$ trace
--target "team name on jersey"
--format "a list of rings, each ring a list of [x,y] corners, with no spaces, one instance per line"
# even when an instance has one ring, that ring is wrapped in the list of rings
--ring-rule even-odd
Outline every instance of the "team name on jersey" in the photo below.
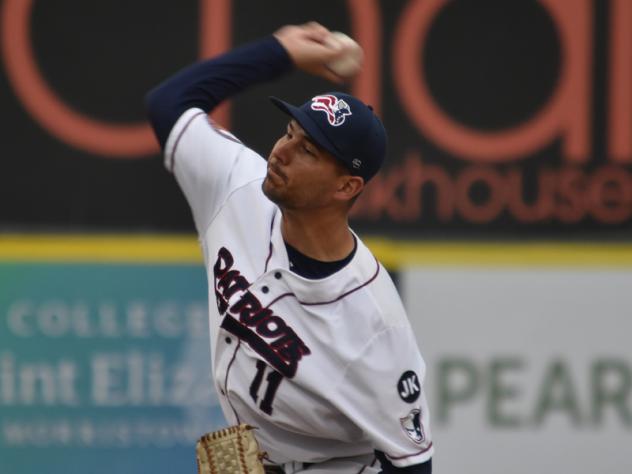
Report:
[[[218,252],[217,258],[213,268],[215,293],[219,314],[224,317],[221,327],[248,343],[250,347],[260,354],[269,364],[286,377],[292,378],[296,373],[299,362],[303,356],[311,354],[310,350],[290,326],[288,326],[282,317],[276,314],[268,307],[264,307],[256,296],[249,290],[250,282],[234,266],[234,258],[228,249],[222,247]],[[239,292],[239,298],[232,305],[228,302]]]

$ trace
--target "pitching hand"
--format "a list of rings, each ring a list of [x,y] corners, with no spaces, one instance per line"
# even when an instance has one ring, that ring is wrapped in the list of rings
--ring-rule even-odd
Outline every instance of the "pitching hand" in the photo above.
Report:
[[[331,32],[325,27],[315,22],[311,22],[301,25],[291,25],[285,26],[276,31],[274,35],[288,53],[297,68],[311,74],[323,77],[333,82],[340,83],[344,81],[325,66],[326,64],[344,55],[347,51],[345,46],[339,42],[330,40]]]

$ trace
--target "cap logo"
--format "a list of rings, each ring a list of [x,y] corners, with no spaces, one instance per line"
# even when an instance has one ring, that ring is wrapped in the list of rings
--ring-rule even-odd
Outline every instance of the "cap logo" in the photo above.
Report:
[[[341,126],[345,121],[346,116],[352,115],[349,105],[343,100],[331,95],[322,95],[312,98],[311,109],[317,111],[322,111],[326,113],[329,124],[333,126]]]
[[[354,169],[358,169],[361,167],[362,163],[362,162],[360,159],[356,158],[352,160],[352,165]]]

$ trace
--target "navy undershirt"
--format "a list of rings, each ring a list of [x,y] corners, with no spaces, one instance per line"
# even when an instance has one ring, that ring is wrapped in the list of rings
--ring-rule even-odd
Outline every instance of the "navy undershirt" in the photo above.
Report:
[[[305,278],[312,279],[322,279],[340,270],[350,262],[355,254],[357,247],[357,242],[354,235],[354,248],[348,256],[340,260],[330,262],[326,262],[314,259],[303,254],[286,242],[285,243],[290,264],[290,270],[295,273]]]

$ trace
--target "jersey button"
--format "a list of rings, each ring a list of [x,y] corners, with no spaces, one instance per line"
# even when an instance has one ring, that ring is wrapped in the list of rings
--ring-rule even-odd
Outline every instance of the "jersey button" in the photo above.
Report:
[[[267,293],[269,292],[269,288],[267,286],[263,286],[261,289],[261,290],[263,293]]]
[[[274,275],[275,278],[277,279],[281,279],[282,276],[280,272],[276,272]]]
[[[233,341],[232,340],[230,337],[226,337],[225,340],[226,343],[229,344]]]

